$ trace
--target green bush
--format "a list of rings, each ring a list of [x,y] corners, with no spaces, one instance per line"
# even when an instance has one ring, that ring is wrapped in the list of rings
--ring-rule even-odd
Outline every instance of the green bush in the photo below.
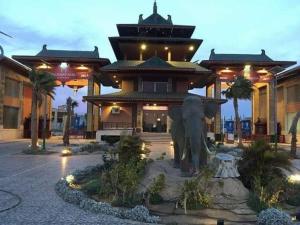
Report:
[[[147,147],[148,144],[142,140],[139,136],[121,136],[118,148],[119,159],[120,163],[126,163],[130,161],[139,161],[147,156],[150,152],[148,148]]]
[[[164,174],[160,174],[156,177],[158,178],[154,178],[153,182],[150,186],[148,190],[149,196],[149,202],[152,204],[159,204],[163,202],[163,199],[159,193],[162,191],[165,186],[165,176]]]
[[[213,171],[207,168],[203,168],[200,174],[195,178],[190,180],[186,180],[181,190],[181,193],[179,202],[181,206],[185,209],[185,214],[187,210],[188,209],[196,209],[207,208],[211,205],[212,201],[212,199],[207,190],[208,188],[208,183],[209,179],[213,177]]]
[[[100,179],[95,179],[91,180],[85,184],[83,185],[81,189],[86,193],[92,195],[99,193],[99,192],[101,188],[101,183]]]
[[[140,181],[144,174],[147,161],[146,159],[137,161],[132,160],[126,163],[115,163],[111,169],[102,173],[101,180],[102,185],[99,194],[100,196],[112,199],[113,201],[126,206],[131,205],[135,201],[136,197],[137,188]]]
[[[269,144],[262,140],[260,140],[253,143],[243,151],[242,160],[239,161],[238,167],[241,177],[240,177],[244,185],[249,189],[254,190],[254,185],[253,181],[256,177],[260,177],[261,183],[263,187],[270,183],[275,179],[282,178],[280,179],[285,179],[285,178],[280,168],[289,169],[290,163],[288,154],[283,152],[276,152]]]
[[[298,183],[293,183],[287,182],[286,187],[285,195],[286,203],[293,206],[300,206],[300,184]]]

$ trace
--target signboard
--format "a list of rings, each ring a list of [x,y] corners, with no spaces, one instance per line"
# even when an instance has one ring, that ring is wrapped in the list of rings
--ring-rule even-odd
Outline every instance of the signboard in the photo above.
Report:
[[[84,67],[84,69],[80,68],[84,66],[81,66],[77,68],[72,67],[67,64],[65,66],[59,65],[55,67],[51,70],[51,72],[57,79],[59,81],[63,83],[65,83],[72,80],[81,79],[88,79],[90,75],[89,70],[87,67]]]

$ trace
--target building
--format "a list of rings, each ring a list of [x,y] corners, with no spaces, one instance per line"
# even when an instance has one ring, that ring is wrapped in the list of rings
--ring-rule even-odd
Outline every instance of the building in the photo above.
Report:
[[[67,116],[67,106],[65,105],[61,105],[56,108],[52,108],[51,125],[51,131],[52,135],[61,135],[63,134],[64,122],[64,117]]]
[[[119,36],[109,38],[112,47],[116,57],[117,61],[101,68],[101,73],[96,75],[96,79],[104,85],[121,89],[121,91],[112,94],[96,95],[89,95],[83,98],[101,109],[101,128],[98,132],[98,139],[107,135],[119,135],[123,132],[151,132],[168,133],[169,131],[171,122],[168,116],[168,109],[175,105],[181,105],[184,98],[190,95],[188,91],[194,88],[201,88],[214,82],[215,77],[210,70],[205,68],[198,64],[190,62],[203,40],[191,38],[196,26],[174,25],[170,16],[166,19],[161,16],[157,11],[157,6],[155,1],[153,8],[153,13],[145,19],[140,15],[137,24],[117,24]]]
[[[80,88],[88,85],[88,94],[91,95],[100,93],[101,86],[95,75],[98,73],[101,67],[111,63],[108,59],[99,57],[99,53],[97,45],[92,51],[64,50],[56,50],[48,49],[47,45],[43,45],[42,50],[33,56],[21,55],[16,55],[12,58],[25,65],[36,70],[49,72],[56,76],[58,85],[68,86],[76,92]],[[89,103],[87,105],[87,127],[85,136],[88,138],[94,138],[99,127],[100,119],[99,108]],[[51,107],[50,110],[50,114],[47,114],[51,116]]]
[[[289,69],[278,74],[277,81],[277,120],[280,124],[281,130],[280,128],[281,133],[285,138],[286,142],[290,143],[291,139],[291,135],[289,135],[289,130],[293,119],[296,113],[300,111],[300,65],[291,69]],[[298,121],[297,134],[298,132],[297,139],[300,140],[300,124]]]
[[[274,124],[275,118],[275,98],[274,91],[276,83],[275,75],[279,72],[290,66],[295,64],[297,62],[289,61],[277,61],[272,59],[266,54],[265,50],[261,50],[261,54],[224,54],[216,53],[214,49],[212,49],[208,60],[204,60],[199,64],[211,70],[216,74],[216,78],[214,84],[207,86],[207,96],[213,96],[219,98],[221,97],[221,91],[229,86],[226,84],[232,82],[236,75],[242,75],[251,80],[254,86],[252,97],[252,132],[254,136],[254,140],[258,136],[265,137],[269,139],[271,135],[274,135],[277,126]],[[220,117],[216,117],[216,132],[219,132]]]

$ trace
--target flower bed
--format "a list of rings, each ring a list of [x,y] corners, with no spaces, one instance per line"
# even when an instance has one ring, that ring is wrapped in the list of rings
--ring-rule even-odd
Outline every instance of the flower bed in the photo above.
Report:
[[[138,205],[131,209],[124,209],[113,207],[110,203],[102,202],[98,202],[92,199],[87,195],[81,191],[75,189],[71,187],[72,182],[80,180],[94,172],[99,172],[103,169],[103,165],[97,165],[95,166],[90,166],[82,170],[77,170],[73,173],[57,182],[55,189],[58,195],[62,198],[67,202],[77,205],[81,208],[88,211],[95,213],[100,213],[117,217],[124,219],[136,220],[137,221],[149,223],[155,223],[159,222],[159,217],[155,216],[151,216],[148,209],[142,205]]]

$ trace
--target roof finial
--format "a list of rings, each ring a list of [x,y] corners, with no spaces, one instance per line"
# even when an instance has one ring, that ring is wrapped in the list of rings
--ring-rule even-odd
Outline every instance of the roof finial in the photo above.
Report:
[[[153,14],[157,14],[157,5],[156,0],[154,1],[153,10]]]
[[[265,55],[265,50],[263,49],[261,49],[261,55]]]

